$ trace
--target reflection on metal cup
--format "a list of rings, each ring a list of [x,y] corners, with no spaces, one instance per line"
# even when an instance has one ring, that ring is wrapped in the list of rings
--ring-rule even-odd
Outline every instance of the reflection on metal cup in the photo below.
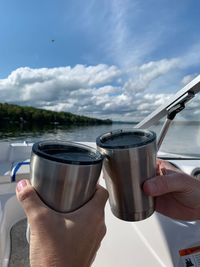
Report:
[[[105,155],[103,166],[103,170],[107,189],[109,192],[109,201],[113,214],[120,219],[127,221],[137,221],[145,219],[151,215],[154,211],[154,199],[148,196],[143,192],[142,187],[145,180],[155,176],[156,172],[156,135],[153,131],[134,129],[126,129],[124,130],[117,130],[103,134],[96,139],[97,145],[100,152]]]
[[[54,141],[41,141],[33,145],[31,159],[31,183],[44,203],[55,210],[61,212],[70,212],[76,210],[90,200],[96,190],[96,186],[99,178],[102,166],[103,157],[96,149],[80,144],[72,142]]]

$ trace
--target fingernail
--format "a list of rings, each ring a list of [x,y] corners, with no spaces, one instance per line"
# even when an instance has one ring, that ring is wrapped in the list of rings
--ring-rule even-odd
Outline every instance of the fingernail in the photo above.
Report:
[[[17,185],[17,191],[19,192],[23,190],[25,186],[26,188],[27,184],[27,181],[26,180],[22,180],[18,182]]]

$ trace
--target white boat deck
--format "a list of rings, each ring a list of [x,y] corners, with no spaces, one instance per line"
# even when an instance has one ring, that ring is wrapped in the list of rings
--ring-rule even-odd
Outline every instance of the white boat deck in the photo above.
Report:
[[[123,222],[112,215],[109,204],[107,202],[105,214],[105,218],[107,227],[107,233],[98,252],[97,256],[92,267],[137,267],[165,267],[185,267],[184,258],[179,255],[180,250],[186,248],[190,248],[194,246],[200,246],[200,221],[190,222],[172,220],[155,212],[151,217],[143,221],[137,222]],[[20,161],[30,158],[31,146],[24,143],[23,145],[17,144],[9,145],[5,143],[3,147],[5,155],[0,157],[0,169],[4,166],[1,171],[1,175],[7,173],[6,181],[0,180],[0,266],[5,267],[9,266],[18,267],[28,266],[28,249],[25,237],[26,224],[25,221],[19,222],[25,219],[25,215],[15,196],[15,189],[16,183],[10,183],[11,166],[19,160]],[[200,166],[200,160],[194,160],[182,161],[172,161],[187,173],[192,173],[192,170]],[[23,175],[27,176],[30,168],[26,166],[19,171],[18,178],[19,180]],[[101,175],[100,183],[104,186],[104,181]],[[10,256],[10,247],[14,248]],[[93,142],[86,145],[95,146]],[[16,224],[12,232],[10,229]],[[13,233],[10,240],[10,231]]]

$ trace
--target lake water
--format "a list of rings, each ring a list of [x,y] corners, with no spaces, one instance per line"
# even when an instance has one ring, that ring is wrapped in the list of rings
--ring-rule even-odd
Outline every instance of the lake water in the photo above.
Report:
[[[22,127],[21,130],[19,127],[15,128],[11,127],[3,130],[5,131],[0,131],[1,140],[15,141],[23,141],[25,140],[29,142],[35,142],[41,140],[56,140],[54,139],[73,141],[87,141],[94,142],[96,141],[96,137],[106,132],[121,128],[129,128],[134,127],[134,124],[119,124],[115,124],[105,125],[84,126],[56,127],[52,128],[34,129],[29,130]]]
[[[50,128],[36,129],[34,128],[30,130],[23,127],[19,127],[15,128],[11,125],[8,129],[1,129],[0,131],[1,141],[7,140],[13,142],[22,142],[20,141],[35,142],[41,140],[52,140],[59,139],[57,140],[80,141],[86,141],[95,142],[97,136],[101,135],[103,133],[118,129],[130,128],[134,127],[134,124],[122,124],[115,123],[110,125],[81,126],[67,127],[63,128],[57,127],[49,129]],[[161,147],[162,151],[175,153],[182,154],[182,153],[196,156],[200,154],[200,123],[194,122],[182,122],[176,123],[174,122],[170,128],[164,141]],[[163,124],[159,124],[152,128],[158,135]]]

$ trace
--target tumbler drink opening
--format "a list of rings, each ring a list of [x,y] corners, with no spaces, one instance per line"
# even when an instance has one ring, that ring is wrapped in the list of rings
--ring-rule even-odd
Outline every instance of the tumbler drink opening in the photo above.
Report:
[[[73,142],[55,141],[41,141],[33,145],[31,159],[31,182],[41,199],[50,207],[59,212],[70,212],[77,209],[87,202],[93,195],[96,189],[96,185],[101,171],[103,156],[94,148]]]
[[[44,142],[40,142],[33,145],[33,153],[34,153],[44,158],[58,162],[81,165],[92,164],[93,164],[97,163],[102,160],[102,156],[99,152],[92,148],[87,146],[72,142],[56,142],[42,141]]]
[[[103,170],[105,178],[106,186],[109,192],[109,200],[112,212],[117,217],[123,220],[130,221],[137,221],[142,220],[150,216],[154,211],[154,199],[144,194],[142,187],[145,180],[155,176],[156,172],[156,135],[153,131],[134,129],[121,129],[106,133],[98,137],[96,141],[97,142],[97,146],[100,152],[105,155],[103,166]]]

